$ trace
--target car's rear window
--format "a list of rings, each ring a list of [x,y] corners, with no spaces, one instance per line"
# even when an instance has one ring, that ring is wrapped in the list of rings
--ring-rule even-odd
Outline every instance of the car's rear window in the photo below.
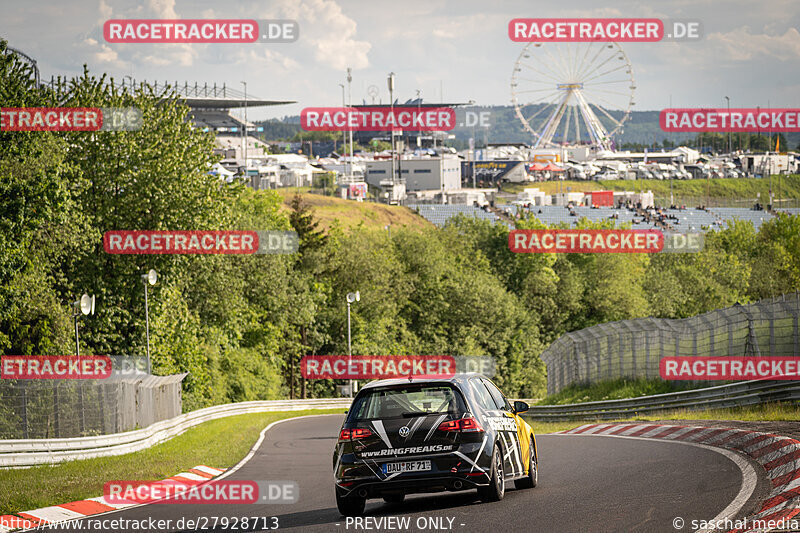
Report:
[[[458,415],[464,413],[466,409],[462,396],[454,387],[444,384],[409,384],[409,386],[378,388],[364,392],[356,398],[350,411],[349,420],[381,419],[390,418],[405,418],[427,414],[449,414]]]

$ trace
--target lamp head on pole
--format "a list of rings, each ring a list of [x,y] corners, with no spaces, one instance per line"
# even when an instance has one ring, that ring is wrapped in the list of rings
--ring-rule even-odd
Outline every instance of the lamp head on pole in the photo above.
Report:
[[[73,303],[73,308],[80,309],[81,313],[85,315],[94,314],[95,310],[95,296],[90,296],[84,293],[81,298],[77,301]]]
[[[158,276],[157,272],[153,269],[152,269],[146,274],[142,274],[141,276],[143,280],[151,285],[155,285],[157,281],[158,277]]]

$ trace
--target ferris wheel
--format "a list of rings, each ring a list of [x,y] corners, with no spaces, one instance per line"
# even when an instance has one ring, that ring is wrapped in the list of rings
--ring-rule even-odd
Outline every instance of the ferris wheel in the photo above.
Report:
[[[620,133],[634,103],[633,93],[636,87],[631,64],[622,48],[614,42],[546,43],[533,42],[526,45],[515,63],[511,81],[512,101],[517,115],[526,130],[534,136],[534,148],[544,148],[566,145],[588,144],[604,150],[611,150],[613,135]]]

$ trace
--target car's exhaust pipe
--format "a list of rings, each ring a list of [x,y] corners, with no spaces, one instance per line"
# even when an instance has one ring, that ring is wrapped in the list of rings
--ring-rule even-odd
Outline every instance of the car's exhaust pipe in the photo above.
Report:
[[[463,484],[460,480],[456,480],[453,484],[454,489],[458,490],[462,488]]]
[[[358,496],[362,498],[366,498],[368,494],[367,490],[363,488],[358,491]]]

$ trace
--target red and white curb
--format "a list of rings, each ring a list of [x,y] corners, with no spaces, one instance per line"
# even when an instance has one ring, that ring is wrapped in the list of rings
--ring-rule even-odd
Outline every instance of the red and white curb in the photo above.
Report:
[[[748,430],[670,425],[618,424],[587,424],[574,429],[560,432],[560,434],[621,436],[680,441],[722,448],[734,451],[749,457],[763,467],[772,485],[772,489],[757,513],[748,517],[748,523],[758,519],[765,522],[782,520],[788,521],[800,513],[800,441],[791,438]]]
[[[109,503],[104,496],[47,507],[25,512],[20,512],[15,515],[0,515],[0,533],[22,528],[33,528],[40,525],[49,524],[66,521],[140,505],[136,503]],[[226,470],[199,465],[186,472],[182,472],[164,480],[154,481],[151,485],[165,484],[176,485],[183,485],[187,488],[202,483],[222,474]]]

